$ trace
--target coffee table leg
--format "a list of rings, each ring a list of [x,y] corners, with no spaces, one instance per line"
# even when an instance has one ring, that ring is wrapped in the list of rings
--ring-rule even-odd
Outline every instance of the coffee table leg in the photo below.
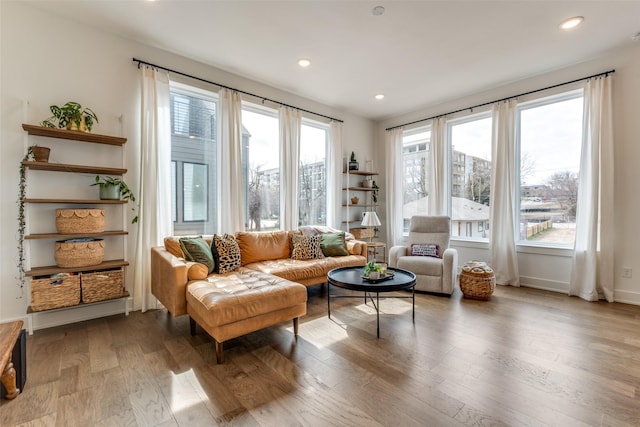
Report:
[[[330,290],[331,284],[327,282],[327,289],[328,307],[328,316],[329,320],[331,318],[330,301]]]
[[[379,338],[380,334],[379,335],[380,330],[379,325],[379,306],[380,308],[379,299],[379,294],[380,293],[376,292],[376,303],[377,321],[377,338]]]
[[[416,286],[412,287],[412,305],[413,303],[412,312],[412,318],[415,323],[415,287]]]

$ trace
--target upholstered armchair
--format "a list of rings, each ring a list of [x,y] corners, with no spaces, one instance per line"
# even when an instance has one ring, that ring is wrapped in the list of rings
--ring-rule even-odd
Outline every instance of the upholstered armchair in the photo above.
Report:
[[[413,272],[416,276],[416,290],[451,295],[455,287],[457,268],[457,251],[449,247],[450,241],[450,218],[446,216],[413,216],[410,221],[408,244],[404,246],[395,246],[390,249],[389,256],[389,266],[403,269]]]

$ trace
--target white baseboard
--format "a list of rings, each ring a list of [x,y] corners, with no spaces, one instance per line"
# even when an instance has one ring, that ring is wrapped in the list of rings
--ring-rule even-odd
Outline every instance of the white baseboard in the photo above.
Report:
[[[130,308],[131,298],[114,300],[95,303],[85,306],[76,306],[48,311],[36,312],[31,314],[32,320],[31,327],[35,330],[44,329],[52,327],[90,320],[98,318],[121,314],[125,314],[125,302]],[[29,328],[29,315],[24,319],[25,327]]]
[[[569,283],[565,282],[539,278],[527,276],[520,276],[520,282],[521,286],[544,290],[558,292],[567,294],[569,290]]]
[[[640,305],[640,292],[634,291],[614,290],[614,298],[615,302],[617,302],[635,305]]]

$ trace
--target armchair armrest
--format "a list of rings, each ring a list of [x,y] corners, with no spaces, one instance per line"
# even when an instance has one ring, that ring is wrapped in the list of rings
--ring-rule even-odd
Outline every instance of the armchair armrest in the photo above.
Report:
[[[451,294],[455,286],[456,280],[458,261],[458,257],[457,250],[453,248],[447,248],[443,254],[443,274],[442,281],[443,293]]]
[[[397,264],[399,257],[406,256],[407,256],[408,252],[408,248],[405,246],[399,245],[397,245],[390,248],[389,253],[389,264],[388,262],[389,267],[397,267]]]
[[[174,256],[163,247],[153,247],[151,250],[151,287],[152,293],[167,309],[174,317],[181,315],[186,314],[186,288],[188,280],[187,274],[188,270],[188,264],[184,259]]]

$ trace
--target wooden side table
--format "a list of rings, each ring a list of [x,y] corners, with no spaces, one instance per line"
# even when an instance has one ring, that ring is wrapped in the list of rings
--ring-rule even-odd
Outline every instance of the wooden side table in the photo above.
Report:
[[[367,248],[368,260],[367,258],[368,262],[370,259],[375,261],[379,250],[382,248],[383,258],[383,263],[387,263],[386,254],[386,243],[382,242],[367,242]],[[372,258],[371,256],[370,258],[369,254],[373,254]]]
[[[16,372],[13,366],[12,359],[12,353],[17,340],[23,325],[23,320],[0,324],[0,380],[7,391],[6,396],[7,399],[13,399],[19,395],[20,391],[16,386]]]

